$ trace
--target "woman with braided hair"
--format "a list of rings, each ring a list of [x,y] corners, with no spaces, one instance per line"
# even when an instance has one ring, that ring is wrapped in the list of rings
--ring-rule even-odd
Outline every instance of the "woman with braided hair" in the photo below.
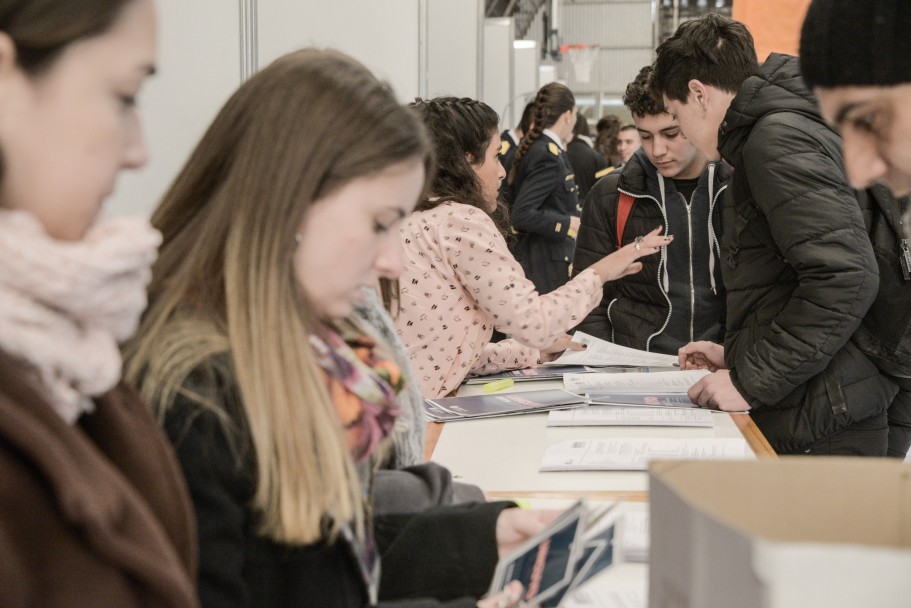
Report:
[[[481,374],[526,367],[563,351],[570,343],[565,331],[577,324],[600,302],[603,283],[640,271],[639,257],[655,253],[672,239],[654,232],[596,262],[565,285],[541,296],[509,250],[503,235],[505,225],[493,219],[504,217],[497,195],[500,181],[506,176],[499,159],[498,115],[487,105],[476,100],[448,97],[416,102],[412,107],[427,127],[433,143],[437,164],[429,195],[403,223],[404,265],[400,280],[401,290],[396,325],[425,398],[441,397],[455,390],[469,373]],[[494,327],[512,338],[496,343],[489,343]]]
[[[509,177],[512,203],[511,212],[512,223],[518,234],[514,249],[516,256],[539,292],[543,294],[553,291],[568,281],[576,236],[580,225],[581,205],[573,170],[566,153],[567,143],[572,140],[577,111],[573,94],[566,86],[558,83],[550,83],[541,88],[536,96],[533,127],[522,140]]]

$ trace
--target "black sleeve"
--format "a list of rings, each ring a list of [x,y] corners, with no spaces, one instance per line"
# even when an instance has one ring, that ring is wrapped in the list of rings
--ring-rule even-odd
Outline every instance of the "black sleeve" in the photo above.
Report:
[[[616,250],[616,228],[617,176],[609,175],[595,183],[584,202],[580,228],[577,239],[573,260],[573,275],[580,273],[598,261]],[[608,341],[613,333],[607,313],[609,305],[613,298],[613,281],[604,283],[602,300],[575,329]]]
[[[241,460],[238,455],[238,441],[226,433],[225,421],[215,413],[179,395],[166,415],[164,427],[173,444],[187,481],[197,520],[200,559],[198,588],[201,606],[205,608],[250,608],[250,594],[243,576],[245,553],[246,505],[250,497],[253,482],[244,475]]]
[[[855,193],[850,189],[841,166],[825,152],[812,135],[786,125],[771,123],[764,126],[759,139],[745,146],[743,167],[756,203],[766,218],[775,245],[797,274],[797,285],[769,329],[754,343],[740,353],[736,360],[728,362],[733,383],[752,405],[775,404],[824,369],[855,331],[877,294],[878,272],[869,237],[866,233]]]
[[[529,150],[529,154],[520,160],[523,178],[512,204],[510,219],[514,227],[518,230],[537,235],[548,240],[564,241],[570,226],[570,216],[553,209],[547,202],[557,187],[563,187],[563,165],[557,155],[552,154],[546,150],[542,153],[536,147]]]
[[[496,522],[501,511],[515,505],[508,502],[474,503],[436,508],[414,515],[386,515],[375,518],[375,534],[382,557],[382,576],[379,596],[384,600],[425,596],[445,601],[467,596],[475,598],[481,597],[488,590],[498,558],[496,538]]]

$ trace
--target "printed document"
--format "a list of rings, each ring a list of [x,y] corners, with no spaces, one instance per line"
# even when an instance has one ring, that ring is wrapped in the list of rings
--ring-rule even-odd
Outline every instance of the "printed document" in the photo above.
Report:
[[[558,443],[548,448],[540,466],[539,471],[626,470],[646,470],[650,461],[688,459],[696,460],[729,459],[741,459],[747,456],[748,447],[744,438],[693,438],[687,439],[665,438],[612,438],[605,439],[571,440]]]
[[[612,406],[591,405],[591,406],[566,410],[549,412],[547,426],[659,426],[704,427],[710,428],[714,426],[714,420],[712,412],[704,409]]]
[[[617,345],[594,337],[578,330],[573,336],[572,341],[588,346],[585,350],[578,351],[572,350],[567,350],[557,359],[544,365],[569,365],[574,364],[592,366],[642,366],[665,367],[678,367],[678,356],[652,353]]]

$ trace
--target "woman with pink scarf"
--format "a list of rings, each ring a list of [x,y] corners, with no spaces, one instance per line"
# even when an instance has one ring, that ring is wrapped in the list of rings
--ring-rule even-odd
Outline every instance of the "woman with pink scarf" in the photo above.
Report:
[[[195,559],[195,534],[187,495],[170,447],[148,410],[121,381],[119,344],[133,333],[146,303],[145,290],[161,236],[142,220],[100,218],[101,206],[120,170],[142,166],[147,158],[134,100],[155,62],[155,14],[152,0],[99,1],[95,0],[1,0],[0,5],[0,592],[3,606],[196,607],[192,575]]]

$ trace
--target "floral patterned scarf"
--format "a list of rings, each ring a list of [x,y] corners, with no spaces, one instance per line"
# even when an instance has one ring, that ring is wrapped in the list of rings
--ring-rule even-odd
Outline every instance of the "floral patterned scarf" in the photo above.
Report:
[[[356,462],[364,462],[373,452],[379,443],[391,433],[396,419],[400,412],[396,396],[403,386],[403,378],[399,367],[394,363],[377,355],[375,342],[361,335],[345,338],[328,329],[322,336],[311,335],[310,340],[316,352],[319,364],[324,372],[331,398],[344,428],[349,448]]]

